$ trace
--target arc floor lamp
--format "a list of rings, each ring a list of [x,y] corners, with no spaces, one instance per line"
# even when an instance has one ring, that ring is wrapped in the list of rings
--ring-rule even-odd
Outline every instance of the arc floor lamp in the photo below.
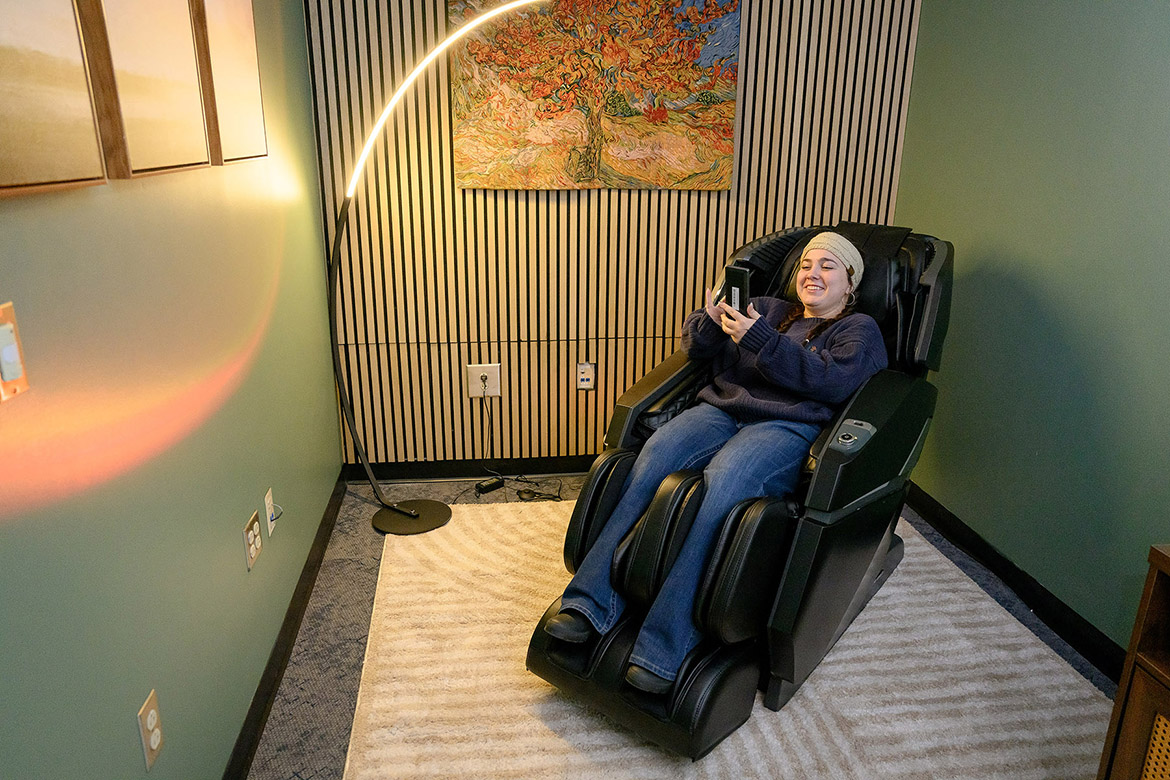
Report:
[[[422,73],[453,44],[479,26],[494,18],[517,8],[547,0],[514,0],[480,15],[467,22],[429,52],[413,69],[394,93],[371,130],[356,161],[342,202],[339,208],[328,263],[328,314],[330,321],[332,357],[340,404],[358,456],[374,494],[381,506],[372,518],[372,525],[381,532],[402,535],[422,533],[442,526],[451,518],[451,508],[442,502],[426,499],[415,499],[390,504],[384,496],[376,479],[356,425],[352,402],[343,379],[336,311],[342,238],[348,225],[348,213],[358,185],[364,174],[367,160],[388,119],[407,91]]]

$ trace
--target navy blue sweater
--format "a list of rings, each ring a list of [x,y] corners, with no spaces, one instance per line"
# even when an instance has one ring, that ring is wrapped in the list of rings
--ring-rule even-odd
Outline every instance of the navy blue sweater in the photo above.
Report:
[[[836,410],[866,379],[887,366],[886,348],[878,325],[869,315],[853,313],[831,324],[808,344],[802,344],[821,319],[798,318],[783,335],[775,329],[795,304],[776,298],[758,297],[751,300],[760,317],[736,345],[702,307],[688,316],[683,326],[682,347],[692,360],[714,360],[714,381],[699,392],[699,398],[746,422],[778,418],[821,425],[831,419]]]

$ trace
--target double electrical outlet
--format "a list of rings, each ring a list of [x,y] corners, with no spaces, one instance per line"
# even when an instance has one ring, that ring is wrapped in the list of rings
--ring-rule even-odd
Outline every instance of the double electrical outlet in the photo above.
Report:
[[[262,538],[259,513],[257,510],[250,517],[243,531],[247,568],[250,572],[262,550]]]
[[[243,533],[247,568],[250,572],[262,550],[263,542],[259,512],[254,512],[246,523]],[[265,513],[269,539],[275,530],[277,515],[271,488],[269,488],[264,497]]]
[[[147,771],[149,771],[155,762],[163,746],[163,736],[161,726],[161,719],[156,691],[152,689],[145,702],[140,709],[137,717]]]

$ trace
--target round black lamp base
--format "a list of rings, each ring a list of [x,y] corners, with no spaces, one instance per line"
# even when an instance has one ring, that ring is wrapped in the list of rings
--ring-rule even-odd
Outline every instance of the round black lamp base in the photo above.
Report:
[[[372,518],[372,526],[379,532],[396,535],[410,535],[424,533],[445,525],[451,517],[451,508],[446,504],[438,501],[426,499],[399,501],[394,506],[417,513],[416,517],[384,507],[378,510]]]

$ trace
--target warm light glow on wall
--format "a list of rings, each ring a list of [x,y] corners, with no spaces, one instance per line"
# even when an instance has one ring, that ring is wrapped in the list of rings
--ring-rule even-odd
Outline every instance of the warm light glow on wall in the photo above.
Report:
[[[190,369],[156,366],[155,378],[118,384],[115,377],[79,376],[67,386],[38,383],[17,401],[4,406],[0,452],[0,524],[17,518],[21,512],[49,505],[120,476],[166,451],[206,422],[240,387],[259,351],[275,310],[280,272],[278,264],[272,270],[259,316],[234,347],[215,342],[177,351],[176,359]]]

